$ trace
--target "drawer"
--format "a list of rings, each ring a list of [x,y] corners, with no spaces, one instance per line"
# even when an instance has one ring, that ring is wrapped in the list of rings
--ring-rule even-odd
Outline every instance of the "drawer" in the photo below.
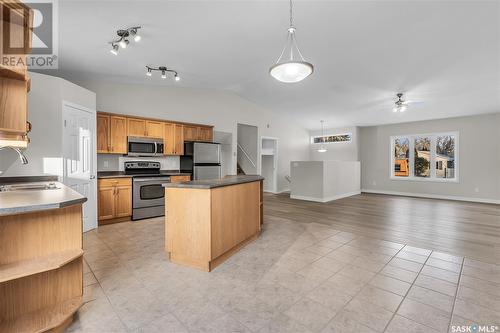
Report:
[[[115,186],[132,186],[132,178],[126,177],[123,177],[119,178],[112,178],[98,179],[98,187]]]
[[[170,178],[172,183],[175,183],[188,181],[192,180],[190,179],[191,177],[187,175],[180,175],[178,176],[171,176]]]

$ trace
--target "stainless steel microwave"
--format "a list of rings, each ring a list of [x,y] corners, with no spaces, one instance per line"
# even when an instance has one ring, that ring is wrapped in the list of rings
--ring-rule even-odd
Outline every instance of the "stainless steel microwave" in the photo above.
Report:
[[[163,139],[159,138],[154,138],[134,137],[128,136],[128,156],[159,156],[163,155],[164,149],[164,144]]]

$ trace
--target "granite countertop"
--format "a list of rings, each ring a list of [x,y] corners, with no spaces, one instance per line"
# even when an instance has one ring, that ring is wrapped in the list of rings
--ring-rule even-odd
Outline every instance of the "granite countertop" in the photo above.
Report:
[[[84,203],[88,199],[75,191],[59,182],[49,182],[43,181],[41,182],[17,183],[5,186],[33,185],[38,186],[43,185],[54,184],[56,188],[52,189],[24,189],[9,191],[0,191],[0,216],[54,209],[61,208],[72,205]]]
[[[130,178],[134,175],[127,174],[126,175],[124,171],[101,171],[97,173],[97,179],[114,178]],[[186,172],[182,172],[178,170],[161,170],[159,175],[168,176],[190,176],[191,174],[192,173]]]
[[[208,189],[227,186],[259,181],[264,180],[264,177],[257,175],[239,175],[235,176],[227,176],[223,178],[219,179],[209,180],[197,180],[185,182],[175,183],[167,183],[163,184],[163,187],[170,188],[187,188],[204,189]]]

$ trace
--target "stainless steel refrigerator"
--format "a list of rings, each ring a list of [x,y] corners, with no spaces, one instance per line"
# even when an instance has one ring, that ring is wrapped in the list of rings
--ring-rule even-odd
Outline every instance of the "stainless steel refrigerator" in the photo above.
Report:
[[[221,153],[220,144],[216,143],[200,142],[185,142],[184,147],[184,155],[180,157],[180,168],[182,172],[192,172],[192,180],[198,180],[217,179],[221,178],[221,165],[220,161]]]

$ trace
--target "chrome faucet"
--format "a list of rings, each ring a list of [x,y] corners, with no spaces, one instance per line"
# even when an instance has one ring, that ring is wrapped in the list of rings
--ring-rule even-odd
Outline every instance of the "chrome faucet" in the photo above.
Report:
[[[18,154],[21,161],[23,165],[28,164],[28,160],[26,157],[20,149],[16,147],[6,146],[0,146],[0,150],[9,149],[14,150]]]

